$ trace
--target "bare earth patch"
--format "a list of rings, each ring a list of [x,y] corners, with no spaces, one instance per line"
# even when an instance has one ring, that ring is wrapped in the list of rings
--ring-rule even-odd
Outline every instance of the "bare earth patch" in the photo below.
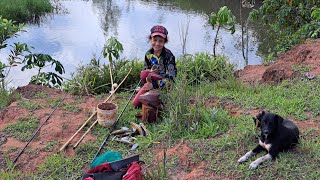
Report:
[[[210,179],[221,179],[223,178],[218,178],[214,173],[210,172],[207,170],[207,166],[205,166],[209,163],[205,161],[202,161],[198,163],[193,163],[191,159],[191,156],[193,152],[193,149],[188,146],[189,142],[183,140],[176,144],[172,147],[166,150],[166,159],[177,157],[178,159],[177,165],[172,169],[169,169],[169,174],[171,179],[174,180],[192,180],[197,178],[209,180]],[[159,149],[155,149],[155,161],[160,164],[163,159],[163,149],[161,148],[157,148]]]
[[[243,69],[236,72],[236,76],[240,78],[244,82],[249,84],[262,83],[277,83],[283,81],[281,80],[289,79],[300,74],[292,70],[293,65],[303,65],[313,67],[313,69],[308,73],[311,75],[320,75],[320,39],[308,39],[304,44],[298,45],[292,48],[288,51],[280,55],[274,64],[268,65],[248,65]]]
[[[98,102],[95,98],[83,96],[80,103],[76,101],[76,97],[59,90],[35,85],[28,85],[17,89],[18,92],[21,93],[24,99],[25,100],[44,105],[43,108],[40,108],[33,111],[30,111],[19,106],[17,102],[14,102],[0,112],[0,131],[10,124],[18,122],[18,118],[26,116],[32,116],[40,119],[39,126],[49,117],[47,116],[55,109],[44,103],[44,98],[36,98],[34,94],[41,92],[45,94],[45,98],[49,100],[59,99],[60,102],[66,95],[66,99],[62,102],[65,104],[76,104],[74,105],[83,109],[79,112],[71,112],[64,109],[60,105],[43,127],[33,141],[29,145],[17,162],[17,168],[25,172],[36,171],[39,165],[50,155],[56,153],[61,146],[74,134],[87,118],[91,115],[92,111]],[[23,142],[11,137],[9,137],[0,147],[0,164],[3,158],[4,154],[8,154],[11,160],[13,160],[19,152],[21,148],[23,148],[27,142]],[[83,143],[90,141],[94,141],[96,137],[90,133],[84,138]],[[49,142],[55,142],[55,145],[52,150],[48,152],[44,150]],[[69,156],[74,156],[75,154],[74,150],[69,147],[65,153]],[[81,137],[84,132],[82,132],[70,143],[73,144]]]

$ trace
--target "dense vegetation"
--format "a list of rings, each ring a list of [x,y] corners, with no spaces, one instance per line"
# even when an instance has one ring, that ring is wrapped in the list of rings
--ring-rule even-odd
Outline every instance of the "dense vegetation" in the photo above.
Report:
[[[283,52],[287,50],[291,47],[298,44],[302,43],[305,39],[310,38],[320,38],[320,1],[314,0],[307,0],[303,1],[297,0],[265,0],[262,5],[258,10],[254,10],[251,14],[255,20],[262,20],[263,23],[269,26],[272,31],[271,33],[276,39],[276,44],[275,48],[271,50],[271,52],[275,51],[276,53]]]
[[[0,3],[0,16],[1,16],[7,19],[11,19],[20,22],[37,21],[43,14],[48,13],[53,11],[53,7],[50,2],[49,0],[1,0]]]
[[[3,49],[9,49],[10,53],[6,59],[0,61],[0,98],[1,96],[0,105],[0,109],[4,107],[10,103],[12,99],[11,92],[8,92],[8,88],[7,86],[10,81],[8,78],[9,73],[12,68],[18,68],[18,65],[21,66],[21,72],[30,69],[37,69],[38,73],[32,77],[30,83],[48,86],[59,86],[62,82],[62,78],[58,74],[62,75],[65,71],[63,65],[59,61],[54,59],[49,55],[46,54],[32,53],[32,47],[29,47],[26,43],[14,42],[13,45],[10,45],[6,42],[9,38],[18,36],[20,32],[24,32],[23,27],[25,26],[22,24],[18,24],[14,21],[3,18],[0,15],[0,51]],[[43,72],[43,69],[48,66],[54,67],[54,72]]]

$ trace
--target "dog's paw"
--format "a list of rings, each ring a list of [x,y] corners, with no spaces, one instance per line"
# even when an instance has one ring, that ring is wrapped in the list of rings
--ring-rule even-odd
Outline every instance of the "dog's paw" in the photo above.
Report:
[[[248,158],[244,155],[243,157],[242,155],[242,157],[238,159],[238,163],[242,163],[246,161],[247,161]]]
[[[255,162],[252,162],[249,166],[249,170],[255,170],[258,166],[259,164]]]

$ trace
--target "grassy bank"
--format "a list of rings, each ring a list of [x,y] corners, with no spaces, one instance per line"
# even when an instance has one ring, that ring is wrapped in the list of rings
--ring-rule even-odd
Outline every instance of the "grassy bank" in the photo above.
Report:
[[[296,79],[289,81],[285,81],[278,85],[268,85],[246,86],[232,77],[231,67],[225,63],[225,59],[221,57],[217,60],[205,54],[200,54],[179,60],[179,74],[173,87],[169,94],[164,94],[162,98],[165,102],[165,109],[160,123],[147,125],[150,135],[145,138],[138,138],[139,149],[132,153],[126,145],[110,141],[104,146],[103,151],[110,150],[121,152],[124,157],[137,153],[141,154],[141,158],[145,163],[145,173],[146,179],[170,179],[170,175],[176,175],[182,171],[188,172],[192,170],[190,164],[205,162],[205,175],[215,174],[216,179],[319,179],[320,167],[320,137],[314,134],[319,133],[313,128],[301,129],[301,141],[297,148],[280,154],[279,158],[274,161],[266,162],[254,171],[248,171],[248,165],[256,158],[262,156],[262,153],[243,164],[238,164],[237,159],[257,144],[258,132],[254,127],[251,115],[244,113],[236,117],[231,117],[223,105],[231,105],[239,107],[239,111],[247,112],[251,109],[263,109],[277,113],[284,117],[289,117],[302,122],[307,119],[317,120],[320,100],[317,96],[320,92],[319,79],[310,80]],[[98,139],[86,144],[80,144],[74,157],[65,156],[61,154],[50,155],[39,168],[38,172],[27,174],[16,171],[8,172],[0,171],[0,177],[23,178],[24,176],[36,178],[49,177],[53,179],[74,179],[81,175],[86,164],[90,163],[95,153],[107,134],[106,128],[95,126],[92,132]],[[162,162],[154,162],[159,156],[156,152],[162,152],[163,147],[169,148],[178,144],[182,140],[193,150],[186,154],[190,165],[182,165],[177,154],[166,157],[167,174],[162,169]],[[134,116],[139,110],[129,105],[119,122],[117,127],[128,126],[130,121],[139,122]],[[131,93],[129,90],[117,94],[115,100],[119,107],[119,112],[123,109]],[[53,142],[45,151],[55,152],[60,147]],[[214,105],[209,103],[212,96],[221,103]],[[22,99],[19,104],[27,109],[26,100]],[[95,97],[102,99],[108,95],[103,94]],[[17,130],[12,123],[11,129]]]
[[[11,102],[15,101],[20,98],[19,94],[14,94],[13,95],[12,90],[8,90],[0,88],[0,110],[1,110],[9,105],[10,105]]]
[[[39,19],[39,17],[45,13],[51,12],[53,9],[52,5],[51,5],[49,0],[1,0],[0,3],[0,16],[1,16],[7,19],[11,19],[20,22],[35,21]]]

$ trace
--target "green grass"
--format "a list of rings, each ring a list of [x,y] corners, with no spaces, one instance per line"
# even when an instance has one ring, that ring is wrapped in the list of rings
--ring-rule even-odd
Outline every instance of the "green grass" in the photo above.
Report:
[[[39,119],[32,117],[20,117],[17,122],[13,124],[11,124],[4,128],[4,132],[9,136],[11,136],[19,140],[24,141],[28,141],[31,137],[36,129],[37,129],[39,121]]]
[[[18,104],[19,106],[31,111],[33,111],[39,109],[43,107],[43,105],[37,103],[30,100],[22,100],[22,99],[18,101]]]
[[[74,179],[78,178],[81,174],[81,170],[85,164],[84,160],[78,157],[73,157],[75,158],[69,157],[65,157],[61,155],[57,154],[55,154],[46,158],[45,162],[41,165],[40,164],[38,175],[40,177],[49,177],[52,179]]]
[[[320,96],[317,95],[320,93],[320,80],[318,79],[311,80],[303,79],[295,79],[290,81],[284,81],[278,85],[261,85],[253,87],[243,85],[237,82],[226,82],[211,84],[207,84],[202,90],[202,94],[208,97],[212,96],[216,96],[222,99],[227,97],[228,98],[232,98],[235,103],[241,107],[245,109],[256,108],[256,107],[265,109],[273,112],[285,117],[292,117],[298,120],[303,120],[311,118],[315,118],[319,115],[320,111]],[[310,111],[310,114],[306,113]]]
[[[165,104],[165,110],[161,112],[162,122],[146,125],[150,135],[146,137],[138,137],[139,148],[132,153],[129,146],[120,143],[111,141],[111,137],[100,153],[110,150],[121,152],[124,157],[136,154],[141,154],[141,158],[145,163],[145,179],[170,179],[169,173],[175,174],[182,169],[187,172],[191,171],[190,166],[180,166],[178,154],[166,158],[167,173],[163,171],[163,164],[159,162],[154,163],[155,155],[154,150],[161,150],[164,146],[168,148],[174,146],[183,139],[193,151],[188,156],[192,163],[199,163],[206,160],[206,173],[229,179],[318,179],[320,171],[320,138],[316,135],[315,129],[301,130],[302,134],[300,144],[293,150],[281,153],[278,159],[264,163],[254,171],[248,170],[249,163],[264,154],[261,153],[242,164],[237,164],[237,159],[257,145],[259,131],[255,129],[251,116],[242,115],[236,118],[230,117],[227,111],[219,107],[211,108],[205,107],[205,100],[209,97],[217,97],[221,103],[229,103],[236,104],[245,111],[252,108],[260,108],[277,113],[284,117],[292,117],[297,120],[314,119],[318,116],[320,111],[319,84],[319,79],[310,80],[300,79],[285,81],[278,85],[265,85],[245,86],[232,78],[223,79],[227,76],[232,77],[229,67],[217,70],[221,76],[214,78],[201,69],[202,63],[198,57],[197,63],[192,62],[196,66],[192,71],[182,68],[170,93],[161,96]],[[87,143],[82,143],[78,146],[74,157],[68,157],[61,154],[56,154],[49,156],[32,177],[37,178],[49,177],[53,179],[74,179],[80,176],[85,170],[85,165],[90,163],[96,152],[108,133],[109,129],[97,125],[91,131],[98,139]],[[141,122],[133,116],[142,110],[133,108],[131,101],[117,124],[117,129],[123,126],[130,127],[129,122]],[[131,92],[116,93],[115,102],[118,106],[118,115],[120,114],[127,102]],[[56,142],[48,142],[46,147],[40,151],[54,151],[56,147]],[[52,106],[62,99],[54,99],[47,102]],[[109,95],[101,94],[97,98],[104,99]],[[208,60],[212,60],[209,56],[201,55]],[[71,105],[65,110],[75,108]],[[68,130],[67,123],[63,129]],[[92,121],[83,131],[91,125]]]
[[[317,179],[320,169],[319,162],[320,151],[319,147],[320,137],[314,137],[311,141],[304,138],[306,134],[302,132],[302,137],[300,143],[296,149],[286,152],[282,152],[276,160],[263,163],[257,170],[253,171],[248,170],[249,164],[257,158],[263,156],[265,153],[261,153],[251,158],[246,162],[242,164],[238,164],[237,160],[248,151],[253,149],[256,145],[258,141],[257,136],[251,117],[245,116],[241,116],[233,121],[234,125],[234,128],[230,129],[229,133],[225,134],[221,137],[207,140],[193,140],[190,144],[194,150],[192,156],[192,162],[208,161],[209,165],[207,170],[210,172],[214,172],[220,176],[225,177],[244,179],[276,179],[280,178],[291,179]]]
[[[57,147],[58,143],[57,141],[49,141],[49,143],[48,141],[46,145],[43,149],[43,151],[50,152],[51,152]]]
[[[55,107],[62,101],[62,97],[58,97],[58,98],[51,99],[51,98],[47,100],[48,106],[49,107],[54,108]]]
[[[109,68],[108,64],[105,64],[103,59],[99,59],[94,56],[91,60],[89,64],[78,67],[76,71],[72,76],[72,80],[65,83],[63,86],[65,90],[73,93],[83,95],[98,94],[102,94],[110,92],[111,86]],[[120,88],[129,88],[135,85],[139,80],[140,72],[143,68],[143,62],[136,60],[138,59],[132,60],[123,59],[114,61],[112,74],[114,83],[120,83],[127,74],[132,67],[132,70],[130,74]]]
[[[0,3],[0,16],[1,16],[7,19],[11,19],[20,22],[36,21],[42,15],[53,11],[53,6],[51,5],[49,0],[1,0]]]
[[[6,107],[11,103],[19,99],[20,99],[20,95],[16,93],[12,93],[10,89],[10,91],[5,90],[1,88],[0,89],[0,110]]]
[[[300,73],[304,74],[311,71],[311,70],[316,69],[314,67],[306,65],[293,65],[292,68],[292,70]]]
[[[39,91],[41,92],[36,92],[33,97],[37,99],[46,99],[48,96],[49,95],[45,92]]]
[[[74,104],[70,104],[69,102],[69,104],[63,103],[62,108],[67,111],[70,112],[81,112],[82,110],[82,108]]]

